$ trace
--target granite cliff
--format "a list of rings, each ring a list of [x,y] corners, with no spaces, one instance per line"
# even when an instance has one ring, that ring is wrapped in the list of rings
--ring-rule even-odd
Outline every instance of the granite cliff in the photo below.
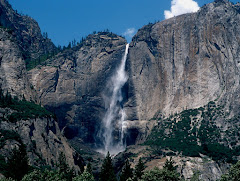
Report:
[[[183,154],[182,160],[190,158],[183,156],[191,156],[198,157],[200,161],[197,165],[201,164],[202,155],[206,154],[206,148],[210,153],[206,155],[216,160],[208,145],[219,147],[224,150],[230,151],[232,156],[237,160],[239,141],[238,136],[239,132],[234,128],[238,124],[239,104],[239,45],[240,41],[239,32],[240,28],[238,23],[240,17],[239,10],[239,4],[233,4],[225,0],[220,0],[203,6],[197,13],[186,14],[156,23],[147,25],[138,31],[130,45],[127,63],[127,69],[129,77],[128,83],[123,87],[124,97],[124,106],[127,111],[128,129],[127,143],[131,144],[147,142],[151,141],[153,137],[163,132],[162,138],[171,134],[177,136],[183,142],[190,133],[195,135],[195,139],[190,141],[199,151],[194,150],[190,153],[185,153],[182,147],[174,150],[175,154]],[[96,135],[103,116],[104,110],[102,95],[107,80],[116,68],[121,58],[126,42],[123,38],[107,33],[99,33],[87,37],[86,41],[74,48],[61,53],[49,61],[47,66],[38,67],[27,73],[40,99],[41,103],[54,111],[58,117],[60,125],[68,139],[88,143],[98,143]],[[214,174],[218,179],[228,165],[220,166],[210,159],[208,166],[211,167],[208,171],[201,169],[202,178],[209,179],[209,175]],[[194,175],[195,166],[182,172],[186,179]],[[203,134],[211,133],[205,141],[201,134],[204,129],[208,131]],[[182,130],[182,136],[169,126],[176,123],[176,130]],[[153,150],[166,149],[163,144]],[[218,145],[213,145],[210,140],[215,141]],[[170,142],[166,146],[171,149]],[[225,161],[229,158],[223,155]],[[146,160],[152,157],[148,155]]]
[[[239,33],[240,27],[238,23],[240,18],[239,9],[239,4],[234,5],[227,1],[216,1],[202,7],[197,13],[187,14],[176,17],[154,24],[150,24],[139,30],[130,45],[128,66],[129,76],[129,99],[126,106],[129,106],[129,119],[148,120],[161,114],[165,117],[182,111],[186,109],[198,108],[207,104],[208,102],[216,100],[220,104],[224,104],[227,111],[231,111],[232,115],[238,114],[239,70],[239,62],[240,58],[239,49],[240,37]],[[133,111],[136,114],[132,115]]]
[[[153,24],[149,24],[140,29],[134,37],[130,45],[126,68],[129,78],[127,83],[123,88],[123,105],[126,110],[128,126],[127,144],[132,146],[128,147],[126,152],[118,156],[131,155],[136,155],[131,158],[133,166],[139,157],[143,157],[144,161],[148,167],[157,166],[161,167],[165,157],[173,156],[174,161],[179,165],[179,171],[186,179],[190,179],[199,170],[199,178],[206,180],[217,180],[232,161],[239,159],[240,154],[239,121],[240,43],[240,4],[233,4],[226,0],[216,0],[204,6],[196,13],[186,14]],[[89,35],[85,40],[73,48],[67,49],[48,59],[42,64],[28,71],[26,69],[26,59],[34,60],[44,54],[54,52],[56,48],[48,38],[42,36],[39,28],[36,22],[27,16],[22,16],[12,10],[10,5],[4,0],[0,0],[0,22],[2,26],[0,30],[0,86],[3,91],[21,99],[32,100],[53,112],[57,118],[40,118],[24,120],[14,123],[8,122],[4,116],[10,110],[3,108],[0,115],[3,120],[0,124],[0,128],[14,130],[20,135],[29,149],[33,147],[37,154],[31,151],[29,152],[31,164],[37,164],[35,160],[39,154],[51,165],[62,150],[65,152],[70,164],[82,163],[81,159],[75,152],[61,133],[62,132],[73,146],[79,143],[93,147],[102,142],[97,136],[105,110],[103,95],[107,82],[118,66],[123,55],[126,43],[124,38],[109,32],[101,32]],[[145,143],[145,146],[134,145],[138,143]],[[215,147],[220,152],[214,151]],[[33,141],[37,141],[34,147]]]
[[[27,64],[27,68],[33,62],[38,61],[40,57],[46,54],[52,54],[58,50],[48,37],[42,35],[39,27],[37,22],[29,16],[20,14],[16,11],[12,9],[11,5],[5,0],[1,0],[0,3],[0,26],[7,28],[10,33],[15,37],[16,42],[18,46],[21,51],[23,58]]]
[[[146,143],[152,147],[152,153],[145,157],[147,160],[154,155],[161,160],[163,155],[171,155],[173,150],[178,155],[182,155],[182,161],[187,159],[185,156],[192,156],[201,160],[206,154],[212,159],[218,162],[223,159],[225,163],[230,161],[228,157],[239,159],[239,147],[240,143],[238,125],[239,127],[239,83],[240,37],[239,33],[240,3],[234,4],[226,0],[218,0],[202,7],[198,12],[179,16],[153,24],[146,25],[135,35],[130,45],[127,68],[129,73],[128,90],[128,99],[125,105],[130,127],[132,121],[143,121],[150,120],[149,124],[156,125],[146,135]],[[207,171],[200,168],[201,163],[198,164],[198,170],[193,164],[189,167],[182,168],[181,173],[188,179],[193,176],[195,170],[200,171],[200,178],[207,180],[217,180],[227,165],[213,164],[209,162],[211,169]],[[180,166],[182,162],[176,156],[172,156]],[[154,161],[145,161],[150,162],[154,165]]]
[[[53,115],[49,116],[30,115],[36,105],[26,101],[32,101],[39,102],[37,95],[27,76],[26,61],[25,53],[29,53],[29,58],[33,59],[55,49],[54,44],[48,39],[43,38],[37,23],[30,17],[20,15],[12,9],[8,2],[1,0],[0,3],[0,81],[0,90],[1,94],[0,99],[0,134],[1,140],[0,151],[0,155],[6,158],[14,147],[18,147],[21,143],[26,145],[30,164],[36,166],[41,166],[46,165],[55,166],[61,152],[64,152],[67,160],[70,166],[75,168],[75,170],[80,170],[79,166],[84,164],[82,159],[78,153],[71,147],[64,136],[63,136]],[[4,102],[5,96],[8,97],[11,95],[10,104],[6,105]],[[19,105],[14,105],[17,101],[25,100]],[[26,110],[28,112],[27,116],[24,116]],[[39,106],[37,109],[44,109]]]
[[[47,166],[55,167],[58,163],[58,159],[61,153],[64,153],[68,164],[77,171],[84,165],[84,161],[76,151],[70,146],[65,137],[63,137],[56,121],[51,117],[44,117],[32,119],[23,120],[19,120],[15,122],[8,121],[8,116],[15,111],[8,108],[0,108],[0,120],[1,118],[0,127],[1,144],[0,147],[0,154],[6,158],[8,157],[11,152],[13,148],[18,147],[22,144],[25,144],[27,147],[27,151],[30,165],[38,167]]]
[[[94,143],[96,137],[97,131],[100,127],[101,122],[104,112],[104,103],[102,94],[108,79],[119,64],[123,53],[124,53],[126,41],[124,38],[108,32],[100,32],[100,33],[89,35],[84,42],[69,50],[64,51],[56,56],[48,62],[47,66],[37,67],[28,72],[29,79],[37,92],[41,104],[47,107],[57,115],[59,122],[60,128],[64,130],[65,136],[70,139],[76,137],[81,138],[84,143]]]
[[[19,97],[19,98],[24,96],[27,100],[32,100],[36,99],[35,93],[34,92],[31,88],[30,83],[27,77],[27,73],[25,63],[16,41],[15,42],[16,39],[8,32],[4,29],[0,28],[0,80],[0,86],[1,88],[5,93],[8,92],[14,97],[15,96]]]

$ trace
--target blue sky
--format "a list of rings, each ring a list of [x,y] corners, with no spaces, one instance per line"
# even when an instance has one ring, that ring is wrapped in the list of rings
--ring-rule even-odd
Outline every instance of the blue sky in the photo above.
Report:
[[[36,20],[39,24],[42,32],[47,32],[50,39],[57,45],[66,45],[75,38],[78,41],[94,31],[100,31],[107,29],[117,34],[123,35],[129,28],[134,35],[134,31],[151,22],[165,20],[164,11],[171,9],[171,0],[123,0],[119,1],[113,0],[40,0],[9,0],[10,4],[20,13],[27,14]],[[213,0],[195,0],[200,7],[208,3],[213,2]],[[131,38],[125,34],[129,42]],[[235,4],[238,0],[233,0]]]

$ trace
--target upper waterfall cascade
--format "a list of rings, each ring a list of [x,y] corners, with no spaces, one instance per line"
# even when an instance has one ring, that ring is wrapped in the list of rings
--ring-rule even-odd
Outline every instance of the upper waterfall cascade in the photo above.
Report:
[[[102,134],[103,148],[100,152],[104,153],[105,155],[108,151],[113,155],[125,150],[126,145],[126,142],[124,137],[126,129],[126,124],[125,120],[126,118],[126,114],[124,108],[122,104],[123,99],[122,90],[123,86],[124,86],[128,79],[127,72],[126,74],[125,67],[128,53],[129,45],[130,44],[127,44],[125,50],[124,56],[122,58],[120,66],[116,69],[116,71],[110,79],[107,84],[106,88],[107,92],[103,94],[103,96],[105,103],[106,112],[103,118],[102,123]],[[116,136],[118,139],[114,139]]]

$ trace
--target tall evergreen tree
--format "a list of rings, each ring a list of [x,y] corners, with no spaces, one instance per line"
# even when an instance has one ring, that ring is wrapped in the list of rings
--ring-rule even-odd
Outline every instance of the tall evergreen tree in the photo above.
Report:
[[[174,163],[171,158],[170,160],[167,159],[163,168],[163,169],[160,170],[160,169],[156,167],[153,169],[146,172],[142,175],[142,180],[147,181],[180,181],[180,175],[177,171],[175,166],[173,166]]]
[[[94,176],[91,174],[86,170],[82,173],[82,174],[75,177],[74,177],[72,181],[94,181]]]
[[[6,162],[4,156],[3,157],[0,153],[0,173],[4,175],[5,175],[6,169]]]
[[[175,171],[170,171],[166,169],[161,169],[161,170],[155,167],[155,168],[144,173],[142,177],[142,180],[147,181],[180,181],[180,179],[179,174]]]
[[[24,175],[28,173],[30,167],[29,167],[27,154],[26,150],[26,146],[23,144],[21,144],[18,149],[16,148],[14,148],[9,157],[7,161],[6,169],[6,173],[5,176],[8,177],[12,178],[16,180],[21,180]]]
[[[132,178],[133,176],[133,171],[131,167],[128,159],[126,160],[121,173],[120,177],[120,181],[125,181],[129,178]]]
[[[176,171],[177,167],[175,165],[174,167],[174,162],[171,157],[170,160],[167,159],[163,167],[165,169],[171,171]]]
[[[90,161],[87,165],[86,171],[91,174],[92,174],[92,169]]]
[[[75,175],[74,170],[70,168],[66,161],[66,159],[65,155],[61,152],[59,156],[58,162],[59,174],[60,172],[63,176],[63,178],[69,181],[73,180],[72,179]]]
[[[112,160],[110,156],[110,153],[108,152],[106,157],[103,162],[100,174],[100,181],[117,181],[116,177],[114,173],[114,169],[112,164]]]
[[[141,178],[144,173],[144,169],[145,169],[144,163],[143,163],[141,158],[140,158],[138,163],[135,168],[134,176],[134,180],[138,180],[141,179]]]

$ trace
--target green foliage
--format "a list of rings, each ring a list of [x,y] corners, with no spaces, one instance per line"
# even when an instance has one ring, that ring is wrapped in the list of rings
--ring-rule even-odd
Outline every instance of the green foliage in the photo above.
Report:
[[[164,166],[162,170],[159,169],[155,167],[155,168],[151,170],[144,173],[141,180],[144,181],[179,181],[180,179],[180,175],[176,170],[176,166],[173,165],[174,163],[171,158],[170,160],[167,159]]]
[[[144,144],[150,145],[156,153],[156,150],[169,149],[175,152],[180,152],[184,155],[193,157],[197,157],[200,153],[207,155],[216,161],[223,161],[231,163],[234,163],[233,157],[240,154],[240,152],[233,150],[221,143],[222,142],[220,129],[216,126],[213,120],[215,120],[217,116],[221,115],[222,108],[220,106],[216,106],[212,100],[209,104],[202,108],[186,110],[167,119],[159,121],[159,125],[154,128],[147,140]],[[200,126],[196,120],[200,119],[201,117]]]
[[[93,175],[86,170],[80,175],[75,177],[74,177],[72,181],[94,181],[94,179]]]
[[[29,167],[28,163],[28,159],[25,145],[23,144],[21,144],[18,149],[16,148],[14,148],[9,157],[7,161],[6,167],[5,169],[5,173],[4,173],[7,178],[12,178],[16,180],[21,180],[24,175],[28,173],[30,167]]]
[[[6,163],[4,156],[3,157],[0,153],[0,173],[4,175],[5,173],[5,169],[7,164]]]
[[[4,95],[2,90],[0,88],[0,107],[7,107],[13,103],[13,101],[11,96],[7,91],[6,95]]]
[[[23,100],[13,99],[9,93],[8,92],[5,96],[2,91],[1,89],[0,91],[0,107],[4,107],[5,108],[7,107],[12,109],[16,111],[17,112],[13,112],[10,116],[9,114],[8,119],[11,122],[15,122],[22,119],[25,120],[39,117],[40,118],[44,117],[48,117],[52,116],[52,113],[51,113],[44,108],[32,102],[29,102],[24,99]]]
[[[68,180],[66,181],[71,181],[72,179],[75,175],[74,170],[70,168],[66,161],[65,155],[61,152],[58,160],[58,165],[59,173],[62,173],[64,179]]]
[[[190,180],[191,181],[201,181],[203,180],[199,179],[200,173],[198,170],[196,171],[194,171],[194,173]]]
[[[0,149],[3,148],[6,143],[7,140],[13,140],[17,141],[20,145],[22,145],[23,144],[19,134],[14,131],[8,130],[6,130],[0,129]],[[0,157],[0,173],[4,175],[8,175],[11,174],[11,169],[13,169],[15,168],[11,168],[11,164],[13,164],[14,160],[12,159],[13,155],[10,156],[8,163],[6,163],[5,159],[1,154]],[[18,157],[16,157],[15,164],[18,160],[20,162],[21,158],[24,158],[24,154],[26,154],[26,151],[25,153],[23,147],[25,146],[20,146],[20,149],[18,150],[14,149],[12,154],[17,154]],[[20,155],[17,153],[21,153]],[[17,169],[16,167],[15,169]]]
[[[230,163],[234,163],[236,161],[233,159],[234,151],[229,148],[225,146],[218,143],[210,143],[208,144],[203,144],[203,149],[202,153],[209,156],[210,157],[214,160],[217,161],[223,160],[223,158],[226,162]]]
[[[141,158],[140,158],[138,163],[135,168],[134,176],[134,180],[138,180],[141,179],[141,178],[144,173],[145,166],[144,165]]]
[[[1,178],[0,181],[16,181],[14,179],[10,178]]]
[[[191,121],[190,116],[198,114],[197,113],[197,112],[193,110],[188,110],[190,111],[185,111],[180,114],[180,117],[181,121],[176,122],[176,119],[172,120],[171,119],[163,120],[161,125],[159,127],[155,127],[152,132],[147,141],[146,144],[151,145],[162,148],[168,148],[174,151],[181,151],[183,155],[192,156],[199,156],[199,153],[201,149],[199,145],[198,147],[197,141],[197,137],[196,132],[193,132],[190,125],[191,125]],[[165,130],[166,130],[169,129],[171,133],[167,134],[166,134]]]
[[[0,24],[0,28],[4,30],[6,32],[10,34],[13,34],[13,29],[6,27],[5,27]]]
[[[133,170],[130,165],[128,158],[127,160],[126,160],[121,173],[120,177],[120,181],[125,181],[129,178],[132,178],[133,176]]]
[[[170,160],[167,159],[163,168],[169,171],[176,171],[176,168],[178,167],[174,166],[174,163],[171,157]]]
[[[100,174],[100,181],[115,181],[117,180],[115,175],[114,173],[114,169],[112,164],[112,160],[110,156],[109,152],[108,152],[106,157],[103,162]]]
[[[227,174],[222,175],[221,180],[222,181],[239,181],[240,179],[240,161],[239,161],[234,165],[232,166]]]
[[[26,68],[28,70],[30,70],[34,68],[38,65],[39,65],[43,64],[42,65],[47,61],[45,60],[50,59],[52,58],[61,51],[58,48],[57,50],[53,52],[49,52],[45,54],[41,55],[37,58],[35,59],[31,58],[29,54],[26,51],[26,54],[25,52],[23,56],[25,60]]]
[[[49,171],[50,170],[45,170],[44,173],[45,180],[42,181],[48,180],[46,181],[68,181],[64,178],[63,173],[60,173],[56,171],[51,170]]]
[[[159,169],[155,167],[155,168],[149,171],[145,172],[143,176],[142,177],[142,181],[178,181],[180,180],[179,175],[176,171],[170,171],[165,169],[159,170]]]
[[[22,141],[20,135],[14,131],[10,130],[6,130],[0,129],[0,149],[4,146],[7,140],[15,140],[20,143],[22,143]]]
[[[92,174],[92,167],[90,161],[87,165],[86,171],[91,174]]]
[[[63,171],[64,167],[65,168],[69,171],[69,167],[66,163],[65,157],[62,154],[59,159],[60,164],[59,165],[58,164],[59,168],[58,170],[47,170],[49,169],[41,170],[35,170],[28,174],[23,177],[22,181],[30,181],[34,180],[41,181],[79,181],[94,181],[94,178],[92,174],[87,171],[87,168],[81,175],[75,176],[73,175],[69,176],[69,172]]]
[[[47,60],[51,60],[53,58],[58,54],[65,51],[75,47],[78,45],[83,45],[83,43],[85,40],[86,39],[82,37],[80,41],[78,43],[75,39],[72,41],[70,41],[67,47],[65,46],[61,47],[60,44],[54,51],[48,52],[39,56],[38,58],[34,58],[28,53],[30,52],[23,52],[23,57],[25,61],[27,71],[28,70],[30,70],[34,68],[39,65],[47,65]],[[43,35],[44,40],[47,41],[49,41],[47,32],[44,32]]]
[[[34,171],[30,173],[25,175],[22,180],[23,181],[30,181],[34,180],[43,181],[44,178],[45,180],[44,174],[42,173],[38,170],[34,170]]]
[[[63,178],[63,174],[56,171],[51,170],[47,170],[47,169],[42,171],[38,170],[35,170],[28,174],[23,177],[22,181],[34,181],[32,180],[41,181],[67,181],[67,180]]]

